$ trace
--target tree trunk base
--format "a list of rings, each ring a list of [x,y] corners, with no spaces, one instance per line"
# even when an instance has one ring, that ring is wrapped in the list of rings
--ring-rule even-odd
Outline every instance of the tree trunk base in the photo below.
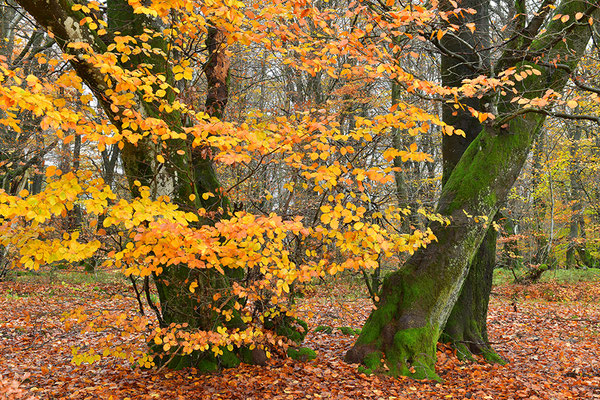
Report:
[[[154,363],[157,368],[167,368],[173,370],[181,370],[187,368],[195,368],[201,373],[211,373],[223,369],[236,367],[241,363],[256,365],[265,365],[267,360],[266,352],[264,350],[257,348],[252,349],[245,347],[231,351],[224,348],[221,349],[223,353],[216,357],[212,352],[202,351],[195,351],[189,354],[181,354],[164,352],[161,345],[155,349],[152,345],[150,353],[154,356]]]
[[[468,332],[463,332],[451,338],[445,332],[440,339],[440,342],[449,343],[451,347],[455,349],[457,357],[462,361],[475,361],[477,356],[483,357],[488,362],[503,365],[507,364],[507,361],[505,360],[492,348],[487,339],[477,332],[467,331]]]
[[[487,333],[487,318],[489,301],[492,285],[496,254],[497,233],[494,228],[489,228],[472,262],[467,276],[461,289],[461,293],[447,321],[443,332],[440,341],[445,343],[449,342],[456,350],[458,358],[462,360],[475,360],[475,355],[483,356],[490,363],[507,364],[494,350],[489,344]]]
[[[380,373],[393,376],[406,376],[416,379],[426,379],[442,381],[435,371],[436,355],[436,347],[433,336],[434,328],[414,328],[398,331],[393,337],[392,343],[376,345],[362,344],[357,343],[353,348],[348,351],[344,360],[349,363],[359,363],[364,366],[361,370],[366,373]]]
[[[231,350],[221,346],[221,354],[217,356],[211,351],[194,351],[189,354],[182,354],[175,351],[164,351],[162,346],[151,342],[149,345],[150,353],[154,358],[155,365],[159,368],[165,367],[174,370],[180,370],[186,368],[195,368],[202,373],[210,373],[226,368],[235,368],[241,363],[256,365],[265,365],[267,360],[266,351],[255,346],[252,350],[247,346]],[[285,337],[298,345],[303,342],[308,330],[306,322],[300,319],[285,316],[272,320],[266,320],[264,325],[266,329],[273,331],[279,336]],[[291,358],[303,361],[313,359],[317,356],[311,349],[301,347],[295,348],[289,347],[288,354]]]
[[[393,376],[403,375],[418,379],[430,379],[440,381],[439,376],[435,373],[436,353],[436,346],[440,331],[439,326],[433,326],[427,320],[427,314],[417,300],[422,299],[422,292],[416,290],[417,286],[405,270],[401,270],[386,279],[377,309],[373,311],[364,326],[355,344],[347,353],[345,357],[345,362],[363,364],[363,371],[367,373],[381,373]],[[424,290],[425,294],[430,291]]]

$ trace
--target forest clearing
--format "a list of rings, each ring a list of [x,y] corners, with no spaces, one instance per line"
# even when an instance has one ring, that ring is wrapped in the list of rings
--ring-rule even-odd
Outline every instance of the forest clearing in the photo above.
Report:
[[[310,331],[304,344],[317,352],[317,359],[306,362],[277,358],[262,366],[245,365],[205,376],[194,369],[179,371],[138,369],[121,360],[76,366],[71,361],[70,347],[93,346],[94,335],[73,330],[65,331],[62,319],[64,309],[83,304],[103,310],[113,308],[115,301],[127,303],[135,313],[134,293],[115,283],[61,283],[59,274],[52,283],[44,281],[1,284],[0,313],[0,376],[15,378],[29,376],[20,386],[40,399],[348,399],[600,399],[600,286],[598,281],[569,283],[552,281],[528,286],[505,284],[494,287],[489,316],[490,339],[501,356],[510,362],[504,366],[489,364],[482,360],[460,362],[449,346],[438,345],[436,367],[443,382],[395,379],[380,375],[368,376],[358,372],[356,366],[343,362],[343,356],[356,338],[334,328],[331,333],[315,332],[318,327],[349,327],[355,329],[362,325],[373,303],[367,297],[356,297],[357,287],[320,287],[300,305],[300,313],[308,320]]]

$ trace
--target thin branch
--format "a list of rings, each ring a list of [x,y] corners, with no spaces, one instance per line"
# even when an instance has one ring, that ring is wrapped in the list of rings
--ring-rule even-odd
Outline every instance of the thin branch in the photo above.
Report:
[[[152,300],[151,298],[149,286],[149,278],[147,275],[144,279],[144,290],[146,297],[146,299],[149,305],[155,313],[159,322],[160,327],[165,325],[165,324],[161,314],[156,305]]]
[[[141,299],[141,292],[138,288],[135,280],[133,276],[129,275],[130,280],[133,286],[134,291],[136,295],[136,299],[139,305],[140,310],[140,314],[145,317],[145,314],[142,300]]]
[[[600,125],[600,117],[591,115],[580,115],[570,114],[559,112],[554,112],[547,110],[543,109],[527,108],[518,110],[511,115],[505,117],[495,122],[494,126],[500,127],[504,125],[513,119],[519,116],[529,113],[533,113],[542,114],[547,116],[560,118],[564,119],[575,120],[585,120],[593,122]]]
[[[598,94],[600,94],[600,89],[585,84],[580,81],[579,81],[578,77],[572,77],[571,80],[577,87],[583,90]]]

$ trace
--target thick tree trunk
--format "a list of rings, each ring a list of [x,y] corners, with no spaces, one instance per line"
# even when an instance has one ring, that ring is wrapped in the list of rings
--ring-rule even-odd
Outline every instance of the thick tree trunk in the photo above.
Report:
[[[483,239],[488,227],[481,219],[491,221],[517,178],[534,141],[544,122],[546,115],[539,113],[524,113],[517,109],[509,94],[498,99],[498,122],[485,128],[468,147],[443,187],[437,211],[453,220],[449,226],[433,225],[432,229],[439,241],[418,250],[403,268],[385,278],[377,308],[371,313],[355,345],[346,354],[346,361],[362,363],[372,370],[382,370],[384,365],[392,375],[437,378],[435,373],[436,343],[457,299],[473,258]],[[564,59],[569,55],[568,68],[575,67],[589,40],[590,30],[583,24],[571,24],[568,29],[554,20],[547,25],[545,30],[526,50],[531,53],[544,52],[545,60]],[[514,51],[508,51],[500,61],[500,65],[515,65],[519,68],[536,68],[542,75],[525,78],[518,89],[523,96],[532,98],[549,89],[561,92],[568,78],[566,70],[524,63],[521,55],[516,62]],[[566,0],[554,12],[570,15],[572,21],[576,12],[598,14],[597,5],[591,7],[586,1]]]
[[[490,346],[487,331],[487,316],[489,300],[492,286],[492,281],[496,258],[496,251],[497,231],[493,228],[489,228],[472,262],[467,276],[463,284],[460,295],[447,321],[443,332],[440,341],[445,342],[451,342],[456,349],[458,357],[464,359],[470,359],[473,354],[481,355],[489,362],[506,363]]]
[[[481,354],[490,361],[502,362],[501,358],[492,350],[487,337],[487,312],[496,257],[496,246],[497,232],[490,227],[470,267],[459,297],[449,317],[441,338],[445,342],[452,342],[460,358],[471,358],[473,354]],[[453,22],[462,27],[456,36],[446,35],[441,42],[448,53],[441,56],[442,84],[451,87],[460,87],[464,79],[472,79],[481,74],[485,74],[489,68],[489,19],[489,0],[469,0],[461,2],[461,7],[475,9],[475,14],[460,13]],[[451,104],[444,104],[443,109],[443,122],[465,131],[465,137],[444,135],[442,139],[443,169],[442,185],[448,180],[452,171],[462,156],[465,150],[481,131],[482,126],[479,120],[471,115],[468,109],[461,107],[457,109]],[[462,104],[481,112],[487,111],[486,103],[491,99],[485,97],[468,99]],[[476,29],[472,32],[465,24],[473,23]],[[442,2],[446,9],[454,8],[448,2]]]
[[[371,369],[380,368],[383,356],[391,373],[421,377],[434,377],[435,349],[437,341],[457,298],[471,262],[487,230],[487,225],[466,216],[486,216],[490,221],[496,213],[499,200],[504,199],[518,175],[530,148],[531,134],[540,128],[544,118],[531,116],[511,123],[511,134],[500,134],[492,129],[485,129],[467,150],[443,189],[437,212],[452,218],[452,223],[447,226],[436,225],[431,227],[439,240],[416,252],[402,268],[385,279],[377,308],[369,317],[355,345],[345,356],[348,362],[361,362]]]

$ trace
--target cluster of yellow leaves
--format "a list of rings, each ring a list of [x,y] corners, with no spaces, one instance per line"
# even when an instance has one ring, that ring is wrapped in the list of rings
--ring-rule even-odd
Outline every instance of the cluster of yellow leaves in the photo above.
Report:
[[[76,262],[90,257],[97,251],[101,244],[98,240],[86,241],[78,241],[80,232],[62,233],[54,229],[49,223],[56,217],[66,217],[68,212],[72,210],[78,197],[84,193],[98,195],[97,201],[106,205],[107,199],[115,196],[111,193],[91,185],[96,184],[101,184],[101,181],[91,181],[88,187],[84,189],[77,178],[73,173],[69,173],[48,184],[43,192],[32,196],[26,191],[21,192],[18,196],[11,196],[2,191],[0,195],[0,243],[10,249],[18,249],[18,263],[30,269],[36,269],[40,266],[59,261]]]
[[[64,319],[65,329],[69,330],[73,328],[80,329],[84,332],[95,333],[103,333],[98,338],[98,350],[94,348],[84,349],[72,348],[73,362],[78,365],[82,363],[92,363],[99,360],[103,357],[113,357],[127,360],[131,363],[137,363],[144,367],[152,367],[152,358],[148,356],[144,343],[144,336],[149,335],[152,329],[152,320],[148,317],[137,315],[131,315],[124,312],[112,312],[107,310],[91,312],[81,307],[65,312]],[[113,297],[114,305],[118,305],[124,300],[123,296],[118,295]]]

